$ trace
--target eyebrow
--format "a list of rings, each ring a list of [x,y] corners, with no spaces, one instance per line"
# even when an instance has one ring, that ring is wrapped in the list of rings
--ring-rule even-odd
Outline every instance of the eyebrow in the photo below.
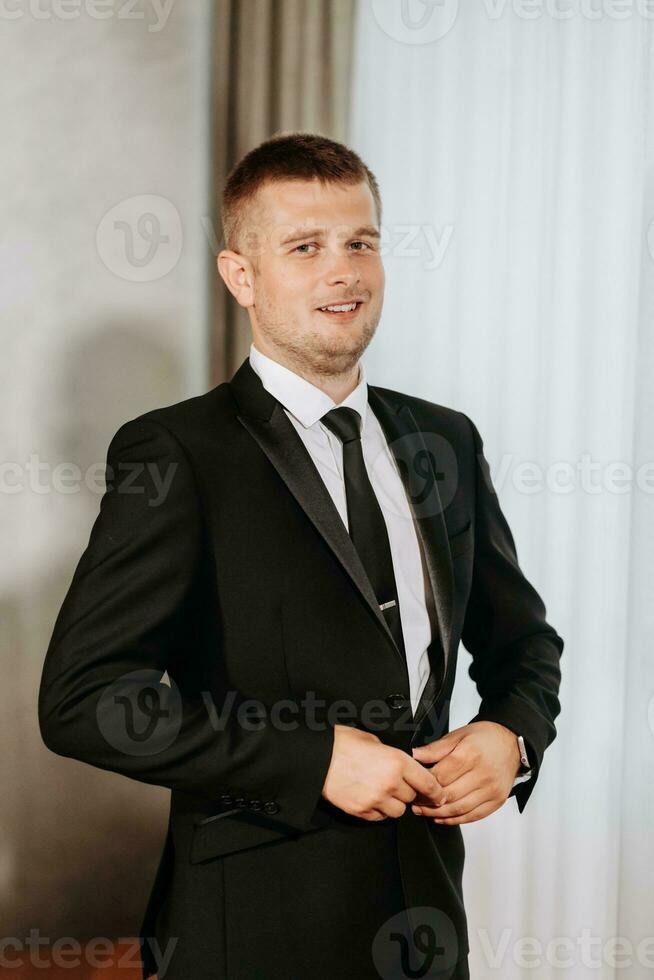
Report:
[[[321,237],[325,232],[325,228],[317,227],[298,232],[290,237],[283,240],[281,244],[285,245],[300,241],[310,237]],[[362,226],[353,232],[352,237],[368,237],[380,239],[380,232],[372,226]]]

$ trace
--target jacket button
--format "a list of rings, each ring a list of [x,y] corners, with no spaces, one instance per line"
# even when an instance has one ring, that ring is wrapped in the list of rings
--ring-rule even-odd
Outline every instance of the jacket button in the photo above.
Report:
[[[234,805],[237,807],[245,807],[248,805],[248,801],[243,797],[238,797],[234,799]]]
[[[278,812],[280,808],[276,802],[271,801],[265,803],[263,808],[266,813],[270,814],[274,814]]]
[[[392,710],[400,710],[407,706],[408,700],[404,694],[391,694],[386,697],[386,702]]]
[[[226,806],[232,806],[234,801],[231,794],[222,794],[219,799],[220,804]]]
[[[248,805],[250,809],[255,810],[260,810],[262,807],[262,803],[259,799],[250,800]]]

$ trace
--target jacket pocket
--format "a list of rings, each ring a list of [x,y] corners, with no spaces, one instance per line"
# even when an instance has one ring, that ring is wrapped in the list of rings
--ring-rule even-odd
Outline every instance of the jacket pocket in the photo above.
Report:
[[[300,836],[299,832],[278,821],[274,821],[259,813],[237,808],[216,814],[196,822],[191,840],[189,859],[190,863],[195,864],[218,857],[275,842],[293,839]],[[305,833],[315,832],[311,830]]]

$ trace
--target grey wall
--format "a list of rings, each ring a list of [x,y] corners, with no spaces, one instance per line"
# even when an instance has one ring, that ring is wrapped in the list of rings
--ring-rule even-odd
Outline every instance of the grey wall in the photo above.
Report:
[[[0,268],[2,272],[2,357],[0,365],[0,532],[3,550],[0,568],[0,786],[0,918],[3,936],[26,937],[32,928],[47,938],[133,935],[139,924],[164,832],[168,793],[51,754],[40,742],[35,704],[43,659],[57,612],[98,510],[102,480],[89,467],[104,463],[107,444],[120,423],[146,410],[207,390],[206,283],[212,260],[202,220],[208,215],[209,0],[188,4],[139,0],[126,18],[125,2],[18,2],[4,4],[0,19],[2,154],[0,165]],[[57,469],[64,462],[79,466],[79,475]]]

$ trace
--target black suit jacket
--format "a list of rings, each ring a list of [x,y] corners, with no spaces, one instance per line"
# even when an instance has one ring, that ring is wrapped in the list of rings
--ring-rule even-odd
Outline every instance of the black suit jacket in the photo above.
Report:
[[[459,640],[473,656],[469,671],[482,697],[477,719],[498,721],[525,737],[534,776],[512,790],[521,812],[534,788],[545,750],[555,737],[562,639],[546,621],[544,603],[520,570],[512,536],[493,490],[479,432],[465,414],[381,387],[369,386],[369,401],[401,470],[418,530],[434,611],[431,673],[415,717],[409,711],[407,666],[394,643],[353,544],[310,456],[279,403],[267,392],[246,358],[232,379],[205,394],[147,413],[120,426],[107,455],[107,492],[53,629],[38,696],[41,737],[54,752],[172,790],[168,835],[142,927],[144,976],[155,972],[161,949],[173,954],[159,980],[342,978],[378,977],[379,957],[396,955],[383,930],[400,907],[437,910],[442,937],[438,976],[467,977],[468,940],[461,884],[465,848],[460,827],[435,824],[408,811],[399,819],[371,822],[346,815],[320,796],[332,753],[334,722],[354,723],[410,754],[412,745],[446,734]]]

